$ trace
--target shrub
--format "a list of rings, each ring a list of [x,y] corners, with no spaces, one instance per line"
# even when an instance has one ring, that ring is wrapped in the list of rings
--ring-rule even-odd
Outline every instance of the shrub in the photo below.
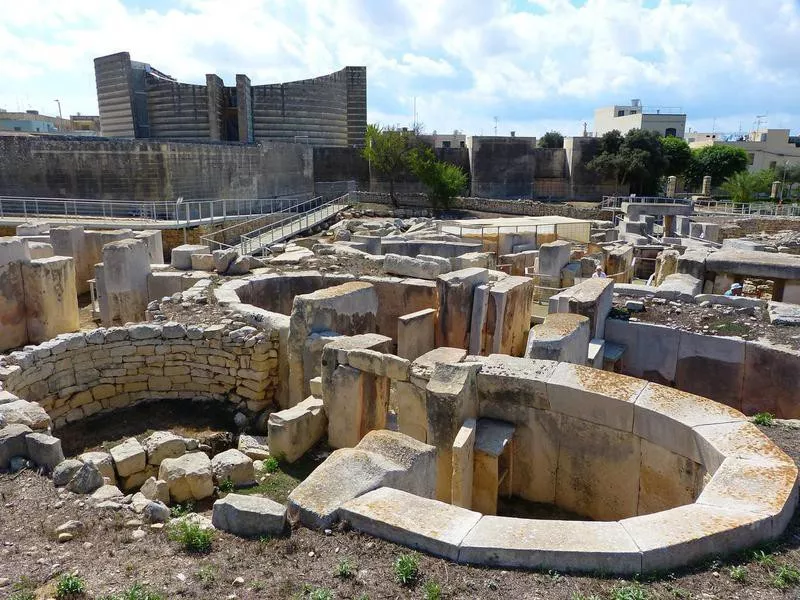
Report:
[[[172,518],[178,518],[186,515],[193,512],[195,507],[193,501],[187,501],[183,503],[178,503],[171,507],[170,512]]]
[[[638,584],[626,584],[615,587],[612,591],[610,596],[610,600],[649,600],[649,595],[645,589]]]
[[[348,560],[350,559],[344,558],[339,561],[335,570],[335,576],[340,578],[345,579],[352,577],[355,573],[355,565]]]
[[[267,473],[274,473],[278,471],[279,467],[279,462],[277,458],[272,455],[263,461],[263,471]]]
[[[774,575],[772,583],[774,587],[781,589],[785,589],[800,583],[800,569],[790,565],[781,565],[778,569],[775,575]]]
[[[234,483],[229,477],[219,484],[219,488],[220,492],[226,493],[233,492],[235,488]]]
[[[57,581],[56,590],[56,598],[60,599],[71,599],[81,597],[86,591],[86,584],[84,579],[77,574],[62,574]]]
[[[738,566],[734,566],[729,569],[729,575],[731,579],[739,583],[744,583],[747,579],[748,574],[745,566],[742,565]]]
[[[169,538],[179,543],[186,552],[201,554],[210,552],[213,538],[213,530],[203,528],[198,524],[185,521],[181,521],[169,527]]]
[[[758,425],[767,426],[769,427],[774,426],[774,415],[768,412],[761,412],[753,415],[753,422]]]
[[[423,587],[424,597],[425,600],[441,600],[443,596],[441,586],[437,583],[430,580],[426,581]]]
[[[401,554],[396,560],[393,566],[396,579],[401,585],[408,585],[412,583],[417,579],[419,572],[419,560],[417,554]]]

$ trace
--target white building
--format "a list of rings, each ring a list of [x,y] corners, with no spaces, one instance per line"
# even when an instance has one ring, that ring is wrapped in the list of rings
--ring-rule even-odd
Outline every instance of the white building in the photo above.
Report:
[[[424,134],[419,137],[429,143],[435,148],[463,148],[467,146],[467,136],[457,130],[450,134],[437,133],[435,130],[432,134]]]
[[[751,132],[745,136],[738,137],[715,133],[703,133],[691,132],[686,135],[686,139],[691,148],[699,148],[712,145],[728,145],[744,149],[748,153],[749,171],[758,171],[763,169],[774,168],[787,164],[792,165],[800,164],[800,147],[789,141],[789,129],[768,129]]]
[[[659,108],[642,106],[640,100],[634,98],[629,105],[617,105],[596,109],[594,117],[594,135],[598,137],[615,129],[624,134],[633,129],[639,129],[652,131],[664,136],[684,137],[686,121],[686,114],[679,112],[681,110],[667,107]]]

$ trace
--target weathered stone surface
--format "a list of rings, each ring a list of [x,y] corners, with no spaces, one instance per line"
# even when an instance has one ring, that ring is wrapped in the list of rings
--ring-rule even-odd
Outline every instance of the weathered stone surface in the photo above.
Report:
[[[675,382],[679,389],[725,403],[737,409],[741,408],[742,388],[745,370],[745,343],[743,339],[717,336],[712,336],[683,331],[680,334]]]
[[[92,493],[91,499],[98,503],[112,500],[119,501],[123,498],[124,494],[119,488],[114,485],[103,485]]]
[[[113,459],[110,453],[98,451],[84,453],[78,456],[78,460],[84,463],[90,463],[96,466],[104,478],[109,478],[110,482],[115,485],[117,480],[116,473],[114,466]]]
[[[137,490],[139,490],[146,480],[158,474],[158,467],[150,465],[147,465],[144,470],[135,472],[128,476],[119,478],[119,486],[127,493]]]
[[[655,324],[625,321],[617,319],[607,319],[605,335],[606,341],[625,346],[626,349],[621,359],[621,366],[624,373],[659,383],[666,384],[674,383],[676,375],[678,351],[682,332],[673,328]]]
[[[219,249],[221,250],[216,250],[212,253],[214,262],[214,268],[218,274],[225,274],[231,264],[237,257],[237,252],[232,249]]]
[[[589,319],[590,333],[590,338],[603,338],[606,319],[612,307],[614,289],[615,285],[612,278],[590,278],[549,298],[549,313],[569,313],[583,315]]]
[[[656,297],[671,300],[675,300],[690,303],[694,301],[694,297],[703,291],[703,281],[692,276],[680,273],[675,273],[666,277],[663,283],[657,288]]]
[[[435,280],[442,272],[441,265],[434,261],[415,258],[393,254],[386,254],[384,260],[383,267],[384,273],[429,280]]]
[[[292,520],[299,520],[307,526],[317,528],[327,527],[336,520],[339,507],[345,502],[376,488],[384,486],[407,491],[420,496],[429,497],[433,495],[435,483],[435,449],[400,433],[388,431],[373,431],[365,436],[356,448],[346,448],[334,451],[313,473],[292,491],[289,498],[289,515]]]
[[[436,309],[429,308],[403,315],[398,318],[397,347],[397,355],[412,361],[435,348],[435,329]]]
[[[206,254],[210,253],[210,248],[205,245],[199,245],[185,244],[173,248],[171,255],[171,266],[174,268],[184,270],[188,270],[192,268],[192,254]]]
[[[200,253],[190,255],[191,269],[195,270],[210,271],[215,270],[215,262],[213,254],[198,254]]]
[[[589,319],[582,315],[562,313],[551,313],[546,316],[544,323],[534,326],[530,331],[525,352],[525,358],[584,364],[587,360],[590,335]]]
[[[224,498],[215,501],[212,514],[212,522],[215,528],[243,537],[277,536],[282,534],[286,527],[286,507],[270,499],[261,497],[236,494],[229,494]]]
[[[168,504],[170,499],[169,492],[169,486],[167,482],[150,476],[142,485],[140,489],[140,493],[150,500],[157,501]]]
[[[462,508],[471,509],[473,501],[473,488],[474,454],[475,436],[477,424],[475,419],[470,418],[465,420],[454,440],[452,447],[453,456],[452,461],[451,504]]]
[[[439,295],[439,312],[436,333],[436,346],[443,347],[468,348],[473,305],[473,296],[475,287],[488,282],[489,274],[486,269],[470,268],[452,272],[439,276],[437,283]]]
[[[698,463],[646,440],[641,440],[641,462],[639,476],[638,515],[648,514],[694,502],[703,485],[704,467]]]
[[[110,453],[114,461],[116,472],[121,477],[127,477],[133,474],[144,470],[147,463],[145,450],[136,438],[129,438],[122,443],[110,449]]]
[[[27,449],[26,436],[31,433],[31,429],[27,426],[23,424],[15,423],[0,429],[0,469],[7,469],[11,458],[26,454]]]
[[[44,430],[49,428],[51,424],[50,418],[45,410],[37,403],[19,399],[5,403],[0,405],[0,413],[8,424],[20,424],[25,425],[34,430]]]
[[[481,518],[480,513],[387,487],[381,487],[343,504],[339,511],[341,518],[347,521],[356,529],[377,537],[453,560],[458,558],[460,543]]]
[[[93,492],[104,484],[103,478],[98,469],[92,464],[88,463],[84,463],[76,472],[67,485],[67,489],[77,494],[88,494]]]
[[[163,503],[159,501],[151,501],[147,503],[142,511],[142,517],[145,523],[166,523],[170,518],[170,509]]]
[[[56,487],[62,487],[67,485],[83,464],[80,460],[72,459],[66,459],[54,468],[52,476],[53,476],[53,482]]]
[[[482,366],[477,375],[477,383],[478,395],[481,406],[481,415],[484,406],[511,403],[547,410],[550,406],[546,384],[558,365],[555,361],[538,360],[523,358],[517,358],[501,354],[493,354],[480,360]]]
[[[183,438],[167,431],[156,431],[143,441],[142,445],[147,455],[147,463],[158,467],[165,458],[176,458],[182,456],[186,451],[186,444]]]
[[[255,484],[255,479],[253,465],[253,460],[238,450],[234,449],[230,449],[214,456],[211,460],[212,469],[216,482],[220,484],[225,481],[230,480],[236,487],[240,487]]]
[[[271,455],[267,436],[255,436],[247,434],[239,434],[238,450],[254,460],[263,460],[267,458]]]
[[[214,490],[211,460],[203,452],[193,452],[174,459],[165,459],[160,466],[158,479],[166,481],[169,486],[170,496],[173,501],[178,502],[203,499],[212,495]]]
[[[26,436],[27,456],[35,463],[49,472],[65,459],[61,445],[61,440],[55,437],[41,433],[31,433]]]
[[[483,516],[463,539],[459,554],[459,562],[510,568],[516,568],[570,572],[598,572],[622,575],[635,574],[641,571],[641,558],[638,548],[623,527],[618,522],[601,522],[538,520],[491,516]]]
[[[327,420],[323,407],[323,400],[311,396],[294,407],[271,414],[268,421],[268,428],[269,450],[274,456],[278,456],[290,463],[294,462],[300,458],[324,436],[327,429]]]

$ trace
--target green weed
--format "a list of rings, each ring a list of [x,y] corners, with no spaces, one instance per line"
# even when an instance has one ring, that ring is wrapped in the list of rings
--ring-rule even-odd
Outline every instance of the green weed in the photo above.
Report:
[[[771,427],[775,425],[774,417],[775,416],[768,412],[761,412],[754,415],[752,419],[754,424],[764,426]]]
[[[748,575],[747,568],[742,565],[730,567],[728,571],[730,578],[738,583],[745,583],[747,579]]]
[[[354,564],[347,558],[342,558],[338,563],[335,569],[334,576],[344,579],[350,578],[354,576],[356,568]]]
[[[204,554],[210,552],[214,533],[212,529],[204,529],[198,524],[185,521],[181,521],[169,527],[169,536],[171,540],[178,542],[187,553]]]
[[[393,568],[396,580],[403,585],[408,585],[412,583],[417,579],[419,572],[419,557],[415,554],[402,554],[394,561]]]
[[[77,574],[65,574],[60,576],[57,582],[56,589],[56,598],[60,600],[65,599],[73,599],[82,597],[86,591],[86,583],[84,579]]]
[[[425,582],[423,586],[424,600],[440,600],[443,598],[442,589],[440,585],[434,581],[430,580]]]

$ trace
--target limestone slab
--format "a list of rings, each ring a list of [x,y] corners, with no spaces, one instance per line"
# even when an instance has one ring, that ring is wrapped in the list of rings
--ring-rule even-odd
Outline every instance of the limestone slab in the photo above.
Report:
[[[122,443],[110,449],[117,473],[121,477],[127,477],[133,474],[144,470],[147,462],[145,450],[136,438],[129,438]]]
[[[482,517],[479,513],[434,500],[420,497],[400,490],[382,487],[343,504],[340,510],[341,517],[357,529],[371,535],[452,560],[458,559],[460,542]]]
[[[634,408],[634,433],[647,440],[700,463],[708,465],[701,457],[693,427],[717,423],[733,423],[742,421],[746,418],[740,412],[719,403],[672,388],[649,382],[637,399]]]
[[[715,473],[727,458],[738,458],[764,464],[793,464],[792,459],[753,424],[746,421],[739,421],[695,426],[694,431],[697,445],[702,461],[709,473]]]
[[[270,451],[272,455],[281,457],[289,463],[294,462],[300,458],[324,436],[327,428],[327,420],[323,407],[323,400],[311,396],[294,407],[273,413],[268,418],[268,435]]]
[[[229,449],[214,456],[211,460],[211,464],[214,477],[217,483],[221,484],[226,481],[232,482],[235,487],[241,487],[251,485],[255,483],[253,460],[238,450],[236,449]]]
[[[700,395],[729,405],[737,409],[741,407],[743,382],[745,370],[745,343],[744,339],[716,336],[711,336],[681,331],[676,370],[676,386],[682,390]]]
[[[500,567],[558,571],[563,572],[597,572],[620,575],[636,574],[641,571],[641,556],[638,548],[629,535],[618,522],[602,522],[539,520],[492,516],[483,516],[477,524],[464,538],[459,555],[459,562]]]
[[[268,498],[237,494],[228,494],[227,496],[214,502],[212,516],[212,523],[215,528],[231,533],[238,536],[247,538],[281,535],[286,529],[286,507]]]
[[[702,487],[705,470],[699,463],[643,439],[641,439],[641,461],[639,477],[638,514],[643,515],[665,510],[694,502]]]
[[[158,479],[168,482],[171,499],[176,502],[182,502],[188,500],[197,500],[212,496],[214,489],[211,462],[207,455],[201,452],[193,452],[174,459],[165,459],[159,467]]]
[[[477,375],[477,388],[481,406],[499,403],[512,403],[542,409],[550,408],[547,390],[547,383],[559,364],[554,361],[518,358],[500,354],[493,354],[480,361],[482,365]]]

